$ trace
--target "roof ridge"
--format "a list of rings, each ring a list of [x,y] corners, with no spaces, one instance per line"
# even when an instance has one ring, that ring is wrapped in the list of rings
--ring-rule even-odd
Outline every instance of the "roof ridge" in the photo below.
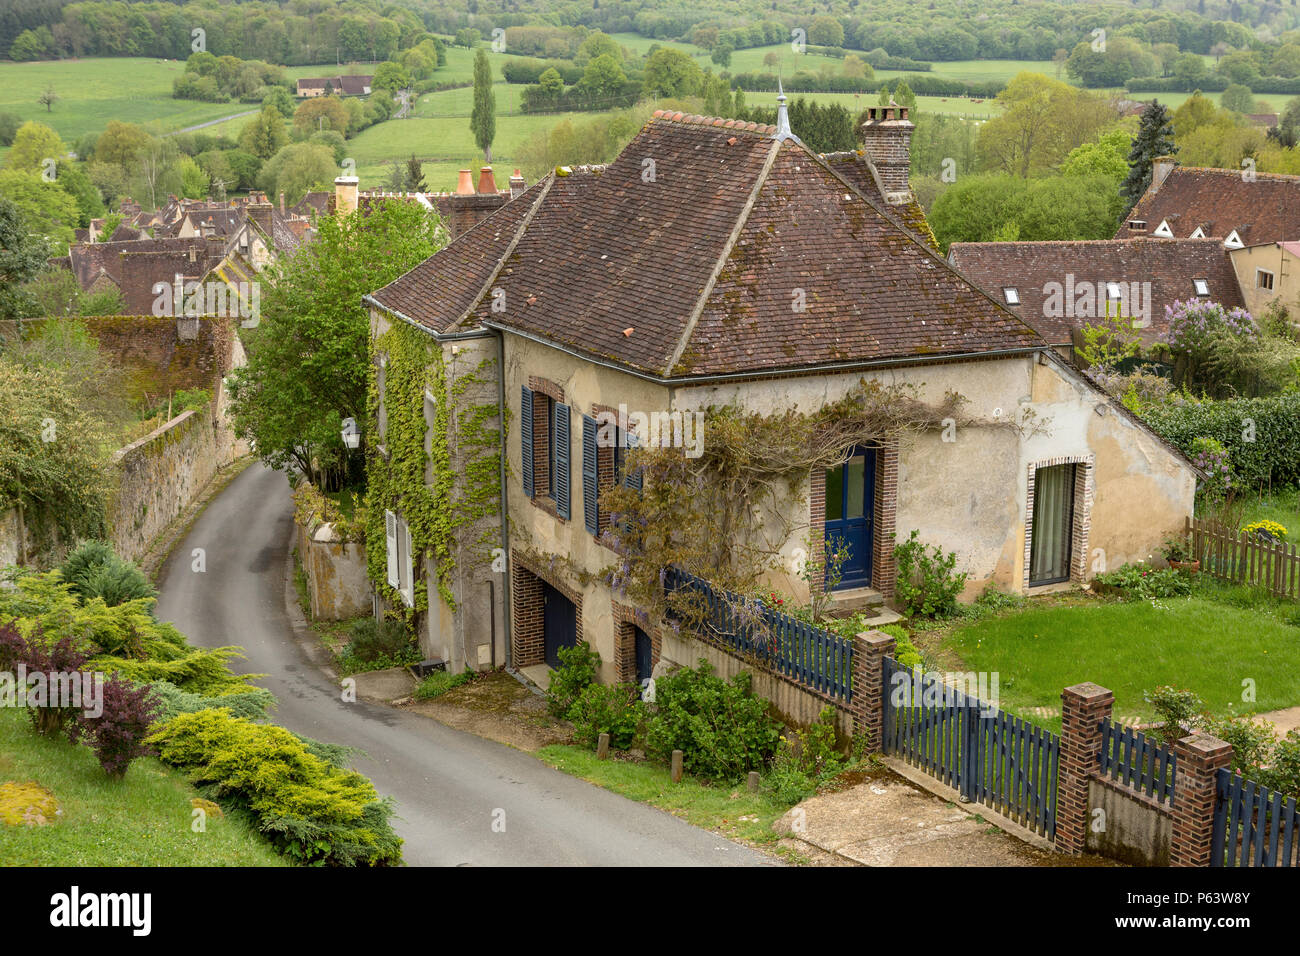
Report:
[[[1239,179],[1243,173],[1240,169],[1206,166],[1189,166],[1175,165],[1170,174],[1177,172],[1209,172],[1219,174],[1226,174]],[[1290,174],[1259,171],[1255,171],[1254,175],[1257,181],[1261,177],[1268,177],[1276,180],[1300,182],[1300,174]]]
[[[776,134],[777,126],[730,118],[720,117],[658,109],[652,114],[651,121],[659,120],[684,125],[697,125],[744,132],[752,132],[756,134],[770,136]]]
[[[949,244],[949,249],[959,246],[966,247],[1054,245],[1085,245],[1114,246],[1120,243],[1152,244],[1157,243],[1223,243],[1223,238],[1210,236],[1192,237],[1171,237],[1148,235],[1141,236],[1127,236],[1123,238],[1080,240],[1003,240],[981,241],[955,241]]]

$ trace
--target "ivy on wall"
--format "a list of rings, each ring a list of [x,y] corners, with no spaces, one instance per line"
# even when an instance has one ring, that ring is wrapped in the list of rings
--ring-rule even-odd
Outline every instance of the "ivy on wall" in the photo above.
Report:
[[[440,595],[451,608],[457,607],[451,584],[456,561],[456,543],[462,530],[483,518],[500,514],[500,411],[495,400],[482,404],[465,404],[465,395],[476,386],[491,385],[495,359],[484,359],[473,370],[450,377],[440,345],[427,334],[403,322],[394,322],[387,332],[372,339],[367,415],[370,440],[367,444],[368,497],[366,547],[368,573],[377,590],[409,624],[429,607],[425,570],[434,570]],[[414,607],[407,608],[397,591],[387,583],[385,510],[402,514],[410,531],[414,558]],[[378,355],[386,355],[385,390],[386,434],[379,437]],[[460,543],[486,550],[493,533],[486,529],[480,540]],[[431,422],[425,423],[425,392],[432,398]]]

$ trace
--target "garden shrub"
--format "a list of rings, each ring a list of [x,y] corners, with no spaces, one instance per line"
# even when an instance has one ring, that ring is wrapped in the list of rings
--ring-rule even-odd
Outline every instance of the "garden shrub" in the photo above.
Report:
[[[1189,575],[1174,569],[1157,569],[1141,564],[1125,564],[1116,570],[1096,575],[1093,580],[1095,585],[1117,589],[1123,598],[1147,600],[1155,598],[1164,598],[1186,596],[1192,593],[1193,584]]]
[[[587,687],[595,682],[601,659],[598,653],[591,650],[584,640],[570,648],[561,648],[556,652],[561,666],[552,671],[547,693],[547,709],[553,716],[564,718]]]
[[[707,660],[701,657],[698,668],[685,668],[656,681],[655,704],[645,722],[645,745],[647,753],[667,761],[673,750],[682,749],[685,769],[697,777],[733,783],[749,771],[762,769],[774,754],[779,738],[779,725],[767,715],[767,703],[753,694],[750,673],[742,671],[728,682],[715,675]]]
[[[891,624],[873,628],[883,633],[894,637],[896,641],[894,659],[897,663],[909,669],[924,668],[924,661],[923,656],[913,643],[909,634],[903,627],[897,624]]]
[[[131,600],[156,598],[157,592],[145,574],[135,564],[120,557],[104,542],[90,541],[81,545],[70,553],[60,569],[63,579],[69,583],[83,603],[96,597],[102,598],[107,606],[114,607]]]
[[[71,725],[68,736],[71,741],[85,743],[93,750],[99,763],[109,777],[119,779],[124,776],[132,760],[154,752],[144,743],[160,705],[149,686],[138,686],[113,675],[102,686],[102,713],[95,717],[79,716]]]
[[[1212,500],[1222,499],[1234,489],[1228,451],[1222,442],[1213,437],[1199,436],[1192,441],[1190,452],[1192,463],[1206,476],[1197,483],[1197,494]]]
[[[400,863],[401,839],[393,832],[390,821],[393,810],[391,800],[379,798],[372,785],[363,775],[334,766],[311,753],[305,744],[283,727],[251,723],[219,707],[176,716],[145,741],[158,747],[160,760],[185,770],[193,783],[207,785],[211,796],[228,799],[254,815],[262,832],[284,853],[298,862],[317,865],[384,865]]]
[[[1295,486],[1300,483],[1300,391],[1264,398],[1193,402],[1150,409],[1143,416],[1157,433],[1191,458],[1195,439],[1201,437],[1215,438],[1227,449],[1232,473],[1238,486],[1256,487],[1266,483]]]
[[[817,720],[805,730],[795,730],[790,737],[781,735],[779,747],[764,782],[766,788],[781,802],[793,804],[815,793],[819,783],[833,776],[844,766],[844,759],[837,749],[837,733],[835,727],[835,708],[828,705],[820,712]]]
[[[609,733],[611,748],[624,751],[632,746],[643,715],[643,707],[640,701],[640,688],[634,684],[601,685],[593,683],[586,687],[568,711],[568,719],[574,724],[574,737],[577,742],[588,747],[595,746],[601,733]]]
[[[1288,533],[1287,528],[1279,522],[1267,519],[1262,519],[1245,525],[1241,530],[1254,538],[1268,542],[1286,542]]]
[[[913,530],[907,540],[894,548],[897,571],[895,597],[907,615],[934,618],[950,617],[958,611],[958,597],[966,584],[967,572],[954,573],[957,557],[955,552],[944,553],[939,547],[925,545],[918,540],[919,531]]]
[[[367,664],[399,659],[413,647],[410,636],[403,622],[391,620],[377,621],[372,618],[364,618],[355,622],[350,629],[350,640],[342,656]]]
[[[1144,698],[1155,710],[1160,720],[1160,726],[1152,731],[1153,735],[1165,743],[1170,745],[1185,734],[1185,728],[1190,727],[1205,706],[1203,700],[1191,690],[1175,688],[1167,685],[1163,685],[1152,691],[1144,692]]]
[[[249,686],[242,690],[223,695],[206,695],[183,690],[168,681],[157,681],[150,684],[159,703],[158,721],[166,721],[178,715],[215,707],[227,708],[235,717],[256,721],[268,720],[269,710],[276,705],[275,695],[263,688]]]

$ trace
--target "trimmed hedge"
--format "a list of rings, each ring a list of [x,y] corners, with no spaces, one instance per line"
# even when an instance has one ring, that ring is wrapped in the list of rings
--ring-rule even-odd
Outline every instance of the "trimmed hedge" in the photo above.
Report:
[[[1228,449],[1230,466],[1238,483],[1253,488],[1270,481],[1276,485],[1300,485],[1300,392],[1264,398],[1236,399],[1151,409],[1144,413],[1145,420],[1155,431],[1190,457],[1193,442],[1199,437],[1214,437]]]

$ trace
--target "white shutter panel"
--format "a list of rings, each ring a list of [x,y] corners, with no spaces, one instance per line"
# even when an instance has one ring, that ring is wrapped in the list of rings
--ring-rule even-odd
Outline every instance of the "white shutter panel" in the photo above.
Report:
[[[397,521],[394,513],[390,511],[385,512],[387,571],[387,582],[390,587],[400,588],[398,554]]]
[[[404,520],[402,524],[403,540],[403,559],[402,570],[404,578],[403,598],[408,607],[414,607],[414,566],[412,548],[412,540],[408,524]]]

